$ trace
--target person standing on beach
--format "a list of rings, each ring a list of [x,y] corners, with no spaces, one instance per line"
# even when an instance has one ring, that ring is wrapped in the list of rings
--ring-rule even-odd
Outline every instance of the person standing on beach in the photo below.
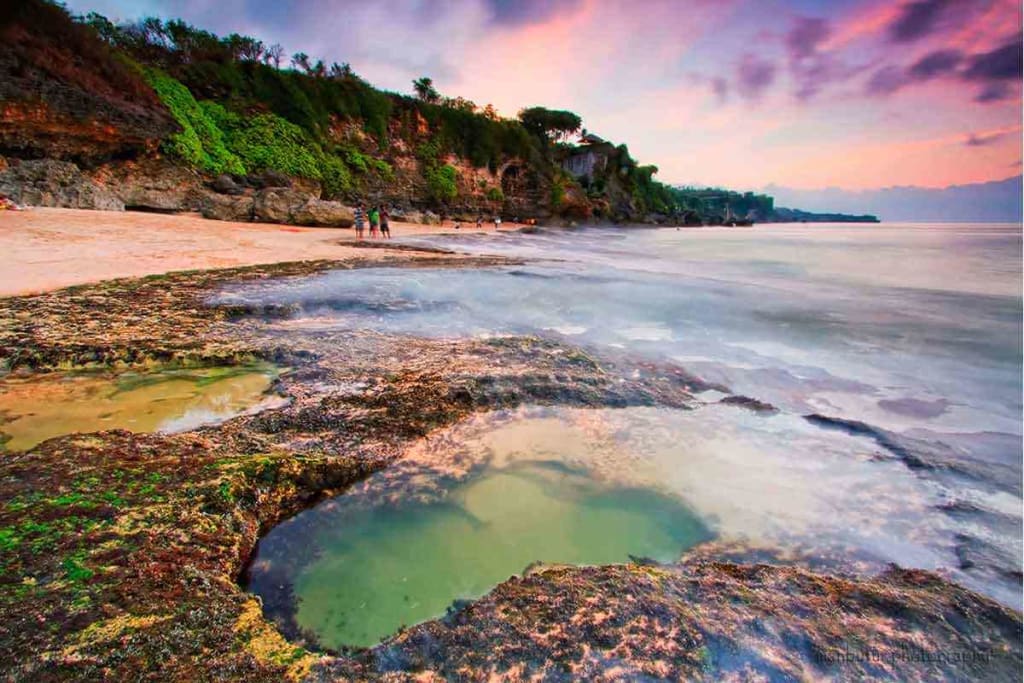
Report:
[[[376,207],[372,207],[369,212],[368,217],[369,217],[370,239],[375,239],[379,237],[378,227],[380,219],[379,209]]]
[[[389,223],[390,215],[386,206],[381,208],[380,217],[380,227],[382,235],[382,238],[391,239]]]
[[[501,217],[497,214],[494,219],[495,229],[495,230],[499,230],[502,221]]]
[[[354,217],[357,239],[362,240],[364,236],[366,214],[365,209],[363,204],[360,202],[356,208]]]
[[[476,222],[477,226],[477,230],[482,229],[483,221],[483,217],[482,215],[478,215]]]

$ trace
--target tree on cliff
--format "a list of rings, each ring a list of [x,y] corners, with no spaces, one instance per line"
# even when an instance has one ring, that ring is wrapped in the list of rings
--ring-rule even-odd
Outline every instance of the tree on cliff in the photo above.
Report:
[[[438,103],[441,98],[440,93],[434,88],[432,79],[428,77],[424,76],[413,81],[414,89],[418,98],[424,102],[433,103]]]
[[[580,130],[582,123],[581,117],[572,112],[563,110],[551,110],[543,107],[535,106],[520,111],[518,116],[523,126],[531,132],[549,141],[563,141]]]
[[[298,52],[292,55],[291,61],[294,68],[308,74],[311,70],[311,66],[309,60],[310,59],[308,54],[302,52]]]
[[[284,48],[279,44],[276,43],[265,49],[263,57],[264,63],[268,65],[273,64],[274,68],[279,69],[285,54]]]

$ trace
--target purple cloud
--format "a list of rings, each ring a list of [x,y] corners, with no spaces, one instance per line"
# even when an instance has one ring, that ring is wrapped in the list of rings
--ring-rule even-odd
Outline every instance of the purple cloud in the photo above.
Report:
[[[963,59],[963,54],[956,50],[939,50],[930,53],[916,62],[908,69],[907,74],[910,79],[917,81],[924,81],[953,72]]]
[[[1018,39],[991,51],[972,56],[963,75],[968,80],[986,81],[995,80],[1020,80],[1024,74],[1022,67],[1022,41]]]
[[[809,57],[815,56],[821,43],[830,35],[830,28],[828,22],[822,18],[810,17],[799,17],[785,37],[786,47],[791,59],[800,60]]]
[[[790,71],[797,85],[796,97],[801,100],[810,99],[830,81],[837,77],[844,70],[839,68],[830,55],[821,52],[819,48],[829,36],[831,32],[830,24],[824,19],[813,17],[799,17],[785,37],[785,43]]]
[[[980,103],[998,102],[1009,98],[1014,94],[1012,82],[1019,82],[1022,77],[1022,41],[1015,41],[990,51],[973,55],[967,58],[959,51],[950,49],[934,51],[926,55],[904,70],[894,66],[883,67],[875,72],[866,85],[867,93],[874,95],[888,95],[914,83],[927,81],[934,78],[958,76],[965,80],[983,83],[983,87],[974,100]]]
[[[1012,96],[1013,92],[1011,88],[1004,82],[994,82],[985,86],[974,99],[979,103],[989,103],[1001,101],[1008,99]]]
[[[716,77],[711,80],[711,87],[713,92],[716,96],[720,104],[728,98],[728,83],[726,79],[721,77]]]
[[[776,67],[773,63],[758,57],[748,52],[742,58],[737,69],[737,80],[740,94],[750,99],[758,99],[766,88],[774,82],[776,75]]]
[[[1007,133],[1003,132],[997,132],[995,133],[971,133],[965,141],[965,146],[975,147],[988,145],[1003,137]]]
[[[866,91],[872,95],[888,95],[896,91],[905,86],[908,82],[905,71],[897,67],[887,66],[876,71],[867,82]]]
[[[954,0],[920,0],[904,4],[899,14],[889,27],[889,38],[896,42],[910,42],[926,36],[934,30],[945,10],[954,4]]]
[[[493,12],[492,19],[493,23],[504,26],[520,26],[529,24],[540,23],[556,15],[576,9],[581,4],[581,0],[485,0],[485,5]]]

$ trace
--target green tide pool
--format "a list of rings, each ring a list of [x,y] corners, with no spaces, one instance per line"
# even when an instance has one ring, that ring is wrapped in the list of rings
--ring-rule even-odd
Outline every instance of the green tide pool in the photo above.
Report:
[[[484,469],[443,492],[439,501],[350,507],[342,497],[308,512],[274,530],[263,542],[250,572],[250,590],[271,595],[289,584],[298,605],[294,617],[300,629],[315,634],[324,647],[372,646],[403,627],[443,615],[454,600],[478,598],[513,575],[522,573],[531,563],[607,564],[629,561],[631,555],[666,561],[677,559],[683,550],[708,537],[708,531],[678,499],[648,489],[611,487],[557,461],[522,461]]]

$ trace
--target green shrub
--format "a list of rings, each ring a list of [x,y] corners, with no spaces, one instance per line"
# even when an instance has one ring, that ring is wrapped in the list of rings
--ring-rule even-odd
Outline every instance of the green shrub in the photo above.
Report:
[[[348,167],[341,159],[334,155],[324,154],[320,159],[320,172],[324,196],[330,200],[348,193],[353,189],[351,173]]]
[[[554,209],[560,207],[564,200],[565,196],[565,189],[561,184],[555,183],[551,189],[551,205]]]
[[[447,201],[455,199],[458,194],[456,181],[457,177],[457,170],[452,166],[447,164],[442,166],[436,166],[428,167],[425,171],[425,177],[427,182],[428,192],[433,199],[441,201]]]
[[[394,174],[392,166],[387,162],[381,159],[374,158],[370,158],[369,163],[374,172],[382,179],[389,182],[394,179]]]
[[[348,146],[344,146],[340,151],[348,167],[361,174],[367,174],[372,173],[388,181],[393,180],[393,170],[390,164],[383,160],[366,155],[354,147]]]
[[[243,162],[250,171],[274,170],[285,174],[318,180],[322,179],[320,160],[322,156],[319,146],[310,140],[302,128],[274,114],[262,114],[246,119],[239,118],[237,126],[229,131],[227,141],[230,148]]]
[[[501,188],[497,187],[492,187],[487,190],[486,196],[488,200],[496,202],[500,202],[504,201],[505,197]]]
[[[439,140],[435,138],[419,145],[416,150],[416,156],[421,162],[427,165],[436,165],[442,152],[442,146]]]
[[[346,147],[342,149],[345,162],[352,169],[360,173],[367,173],[369,170],[369,157],[363,154],[357,149],[353,147]]]
[[[146,69],[145,78],[183,130],[169,137],[163,145],[165,151],[182,159],[193,166],[212,173],[229,173],[244,174],[246,170],[241,160],[227,149],[222,131],[206,109],[198,103],[187,88],[175,79],[155,69]]]

